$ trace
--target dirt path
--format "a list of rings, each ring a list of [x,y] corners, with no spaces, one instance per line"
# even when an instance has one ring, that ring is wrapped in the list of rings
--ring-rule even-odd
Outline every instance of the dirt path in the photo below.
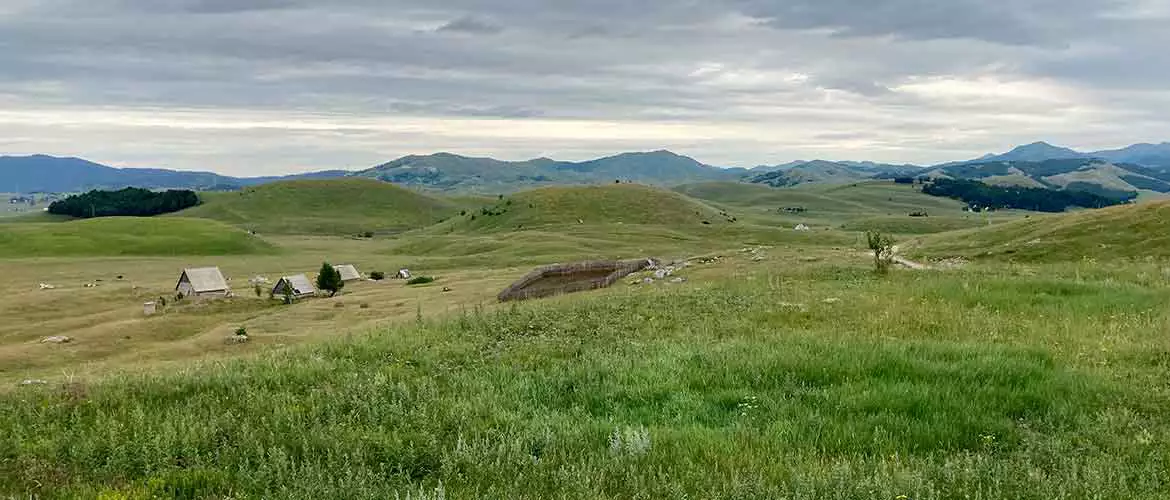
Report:
[[[894,245],[891,249],[891,260],[898,264],[913,270],[929,270],[932,268],[928,265],[924,264],[907,259],[898,255],[900,248]]]

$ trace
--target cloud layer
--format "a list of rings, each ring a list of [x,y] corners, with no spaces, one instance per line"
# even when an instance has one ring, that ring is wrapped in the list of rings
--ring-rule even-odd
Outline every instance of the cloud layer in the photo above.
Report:
[[[327,168],[362,168],[399,155],[444,150],[514,159],[539,156],[580,159],[623,150],[670,148],[719,165],[750,165],[813,157],[919,162],[959,159],[1042,139],[1090,149],[1170,139],[1170,54],[1170,12],[1161,0],[1022,0],[1004,3],[969,0],[731,0],[575,1],[563,0],[342,0],[5,0],[0,13],[0,152],[72,154],[116,164],[214,170],[234,174],[265,174]]]

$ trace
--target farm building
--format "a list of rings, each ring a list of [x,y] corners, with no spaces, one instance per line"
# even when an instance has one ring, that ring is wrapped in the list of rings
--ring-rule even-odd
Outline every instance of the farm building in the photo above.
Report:
[[[185,297],[221,297],[226,296],[231,292],[227,282],[219,268],[214,267],[198,268],[184,269],[175,290]]]
[[[316,290],[312,283],[307,276],[303,274],[298,275],[282,277],[277,283],[272,292],[276,296],[284,296],[287,289],[291,291],[293,296],[299,298],[316,295]]]
[[[333,267],[340,275],[343,282],[348,282],[361,280],[362,276],[354,265],[338,265]]]

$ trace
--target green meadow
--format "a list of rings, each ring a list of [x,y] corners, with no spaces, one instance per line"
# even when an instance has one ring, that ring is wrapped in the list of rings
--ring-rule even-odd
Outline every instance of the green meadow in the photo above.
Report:
[[[1170,494],[1170,361],[1169,265],[1155,247],[1130,246],[1132,231],[1155,231],[1148,204],[1046,217],[1020,213],[984,218],[889,182],[778,189],[731,185],[687,186],[672,192],[634,186],[543,189],[494,199],[436,200],[458,207],[452,219],[370,239],[304,234],[250,237],[275,249],[232,255],[217,251],[133,258],[152,277],[131,288],[25,293],[20,307],[0,306],[0,367],[0,420],[0,497],[73,498],[738,498],[942,499],[1165,498]],[[310,271],[325,258],[356,263],[364,271],[407,267],[439,277],[435,284],[359,283],[338,297],[283,306],[243,295],[220,304],[179,306],[155,318],[141,319],[140,298],[171,287],[169,270],[195,259],[220,265],[232,276]],[[681,283],[631,284],[634,278],[604,290],[507,305],[495,304],[494,294],[535,265],[586,258],[648,257],[678,261]],[[118,252],[87,256],[63,253],[3,260],[0,270],[35,284],[44,275],[91,277],[132,261]],[[905,251],[925,261],[961,257],[971,262],[942,271],[873,271],[861,234],[873,225],[894,234]],[[77,337],[70,345],[43,345],[30,326],[40,321],[61,321],[53,332]],[[1085,228],[1096,228],[1096,242],[1128,250],[1082,255]],[[225,346],[222,338],[243,325],[254,339],[242,346]],[[1042,259],[1003,250],[1014,244],[1048,251]],[[1027,245],[1040,230],[1053,246]],[[781,213],[789,205],[806,207],[805,214]],[[795,232],[789,223],[813,225],[813,231]],[[76,325],[51,315],[81,317]]]

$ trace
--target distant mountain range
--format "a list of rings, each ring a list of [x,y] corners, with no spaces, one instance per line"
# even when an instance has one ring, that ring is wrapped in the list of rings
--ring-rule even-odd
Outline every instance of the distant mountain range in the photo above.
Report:
[[[237,178],[213,173],[140,168],[115,168],[76,158],[65,158],[42,155],[27,156],[0,156],[0,192],[76,192],[100,188],[140,187],[149,189],[166,188],[180,188],[204,190],[233,189],[281,180],[343,177],[349,173],[344,171],[327,171],[276,177]]]
[[[1060,188],[1094,186],[1104,189],[1170,193],[1170,143],[1140,144],[1114,150],[1083,152],[1039,142],[1018,147],[1004,154],[989,154],[977,159],[928,167],[864,162],[814,160],[751,168],[721,168],[667,151],[626,153],[583,162],[570,162],[541,158],[524,161],[505,161],[443,153],[407,156],[366,170],[354,172],[335,170],[288,176],[243,178],[204,172],[109,167],[81,159],[46,156],[0,156],[0,192],[75,192],[98,188],[143,187],[147,188],[236,189],[280,180],[355,176],[378,179],[398,184],[437,190],[494,194],[545,185],[611,183],[617,180],[667,186],[710,181],[743,181],[781,187],[812,183],[846,183],[900,177],[940,177],[977,179],[989,183]]]

